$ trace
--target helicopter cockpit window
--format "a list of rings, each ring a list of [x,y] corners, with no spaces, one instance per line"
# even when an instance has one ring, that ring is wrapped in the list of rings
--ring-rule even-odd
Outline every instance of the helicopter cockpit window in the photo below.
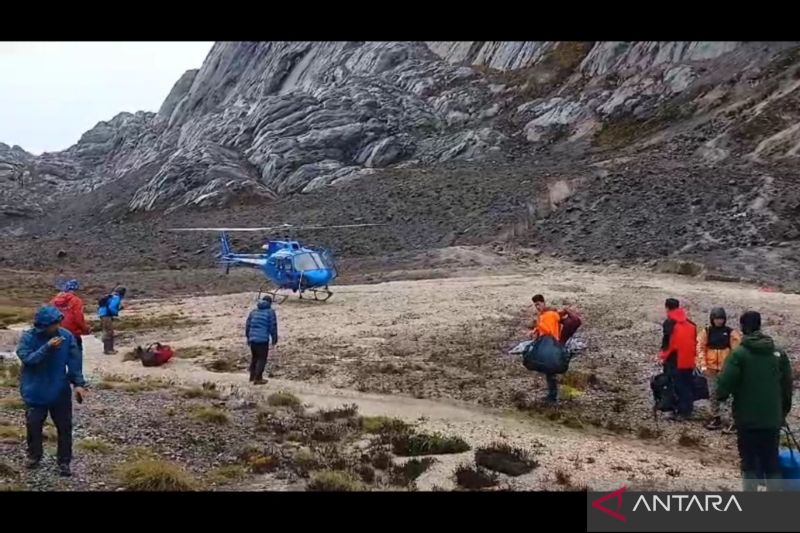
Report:
[[[305,253],[294,256],[294,266],[296,270],[301,271],[305,271],[316,270],[322,267],[318,265],[313,256],[316,254]]]
[[[327,268],[326,262],[324,260],[318,253],[313,253],[311,254],[318,266],[318,268],[322,269]]]

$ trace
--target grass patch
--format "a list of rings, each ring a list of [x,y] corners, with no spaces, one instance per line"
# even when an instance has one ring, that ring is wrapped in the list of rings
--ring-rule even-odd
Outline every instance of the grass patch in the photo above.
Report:
[[[277,459],[273,456],[257,455],[249,458],[248,465],[251,471],[256,474],[264,474],[275,470],[279,464]]]
[[[477,449],[475,453],[475,461],[477,465],[493,471],[500,472],[512,476],[519,476],[530,472],[539,465],[538,461],[532,458],[528,452],[522,449],[511,446],[505,443],[495,443],[488,446]]]
[[[198,489],[198,482],[179,465],[168,461],[152,459],[140,459],[121,465],[117,470],[117,477],[121,486],[128,491],[192,491]]]
[[[679,446],[690,447],[700,447],[701,439],[694,435],[690,435],[685,429],[679,437],[678,442]]]
[[[267,399],[268,405],[278,407],[289,407],[295,409],[301,408],[302,404],[298,397],[286,391],[280,391],[270,395]]]
[[[36,305],[31,306],[0,305],[0,328],[2,328],[21,323],[32,323],[33,317],[36,311]]]
[[[647,426],[640,426],[637,431],[638,438],[645,440],[654,439],[659,438],[660,432]]]
[[[4,359],[0,361],[0,386],[14,388],[18,387],[21,368],[19,364]]]
[[[406,486],[412,483],[422,474],[430,468],[437,460],[429,457],[419,459],[415,458],[408,461],[401,465],[394,466],[391,473],[391,482],[396,485],[402,486]]]
[[[182,390],[181,394],[184,398],[193,399],[203,398],[204,399],[220,399],[220,393],[216,389],[215,383],[203,383],[201,387],[194,387]]]
[[[555,479],[556,483],[564,487],[572,487],[572,478],[570,473],[563,469],[560,468],[555,471]]]
[[[309,448],[302,448],[294,454],[292,459],[296,467],[302,472],[307,473],[313,470],[319,466],[319,462],[315,454]]]
[[[462,488],[470,490],[477,490],[485,488],[489,488],[497,485],[498,481],[498,477],[495,473],[479,467],[475,467],[471,465],[460,465],[455,471],[455,475],[456,483]]]
[[[575,390],[577,392],[581,392],[587,389],[592,381],[590,374],[572,370],[566,372],[560,379],[562,387],[568,387]]]
[[[223,358],[217,358],[208,362],[203,365],[206,369],[213,372],[222,373],[231,373],[237,371],[235,362],[229,359]]]
[[[0,441],[5,442],[17,442],[23,440],[25,437],[25,429],[21,427],[17,426],[5,425],[0,425]]]
[[[321,472],[315,473],[307,486],[307,491],[340,492],[350,492],[364,490],[363,484],[354,478],[350,473],[338,470],[327,470]]]
[[[377,453],[371,457],[371,462],[372,466],[379,470],[387,470],[392,464],[392,456],[385,451],[382,450]]]
[[[192,411],[192,415],[196,420],[207,423],[219,425],[224,425],[230,423],[230,418],[228,414],[222,410],[211,406],[201,405],[193,407]]]
[[[166,387],[166,384],[156,379],[150,378],[134,378],[130,380],[118,375],[111,374],[103,376],[102,380],[94,387],[101,390],[116,390],[131,393],[137,393],[146,392]]]
[[[79,449],[95,453],[104,454],[108,454],[113,451],[113,447],[109,443],[97,438],[86,438],[78,441],[76,445]]]
[[[351,404],[328,410],[320,410],[318,413],[319,418],[325,421],[332,421],[338,419],[355,417],[358,411],[358,406],[354,404]]]
[[[413,456],[447,454],[455,454],[468,451],[470,448],[469,444],[460,437],[447,437],[435,432],[434,434],[408,434],[395,436],[392,440],[392,444],[394,453],[400,456]]]
[[[340,440],[346,436],[348,432],[348,428],[342,424],[332,423],[327,424],[319,424],[314,427],[310,435],[311,440],[322,442],[335,442]]]
[[[161,330],[165,329],[170,330],[191,327],[206,324],[208,321],[191,318],[178,313],[170,313],[159,315],[137,315],[125,314],[113,322],[115,331],[123,332]],[[94,331],[101,331],[102,327],[99,319],[95,318],[89,321],[91,326]]]
[[[410,426],[402,420],[381,416],[361,416],[360,421],[362,430],[371,434],[397,434],[408,433],[410,430]]]
[[[0,492],[21,492],[26,491],[24,487],[16,483],[0,483]]]
[[[370,465],[362,464],[357,468],[357,472],[363,482],[368,483],[373,483],[375,480],[375,471]]]
[[[25,409],[25,405],[23,401],[20,397],[8,397],[6,398],[0,399],[0,409],[15,410],[21,410]]]
[[[157,460],[158,456],[149,448],[139,446],[135,446],[126,449],[125,454],[132,460],[142,460],[146,459]]]
[[[574,429],[583,429],[584,425],[582,421],[577,416],[571,415],[564,418],[561,423],[566,427]]]
[[[213,349],[209,347],[205,346],[188,346],[190,347],[176,348],[175,351],[175,357],[182,359],[192,359],[200,357],[208,354],[213,353]]]
[[[207,474],[207,478],[211,483],[219,485],[226,484],[244,478],[247,474],[247,470],[243,465],[237,464],[231,464],[218,467],[212,470]]]
[[[18,474],[14,468],[8,464],[0,460],[0,478],[16,478]]]

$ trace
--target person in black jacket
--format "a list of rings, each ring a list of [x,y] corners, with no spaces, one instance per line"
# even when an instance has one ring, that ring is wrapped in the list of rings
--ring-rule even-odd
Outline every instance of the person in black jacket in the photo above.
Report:
[[[272,307],[272,297],[265,296],[257,303],[257,308],[251,311],[247,319],[245,329],[246,338],[251,350],[250,377],[249,381],[257,385],[264,384],[263,375],[267,362],[269,351],[269,341],[274,346],[278,340],[278,326],[276,314]]]

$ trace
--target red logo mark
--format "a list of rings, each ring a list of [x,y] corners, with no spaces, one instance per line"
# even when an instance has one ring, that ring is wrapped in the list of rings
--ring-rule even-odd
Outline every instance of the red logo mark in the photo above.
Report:
[[[622,506],[622,495],[627,488],[624,486],[619,489],[597,499],[592,502],[592,507],[601,511],[623,522],[626,522],[626,517],[618,512]],[[616,497],[617,503],[617,511],[609,509],[603,506],[602,503],[615,497]]]

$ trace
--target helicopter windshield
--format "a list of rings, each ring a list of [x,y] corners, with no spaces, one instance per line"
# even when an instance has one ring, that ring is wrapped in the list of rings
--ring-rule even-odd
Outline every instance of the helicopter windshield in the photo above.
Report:
[[[307,271],[320,269],[324,268],[324,264],[320,257],[315,253],[298,254],[294,258],[294,268],[298,271]]]

